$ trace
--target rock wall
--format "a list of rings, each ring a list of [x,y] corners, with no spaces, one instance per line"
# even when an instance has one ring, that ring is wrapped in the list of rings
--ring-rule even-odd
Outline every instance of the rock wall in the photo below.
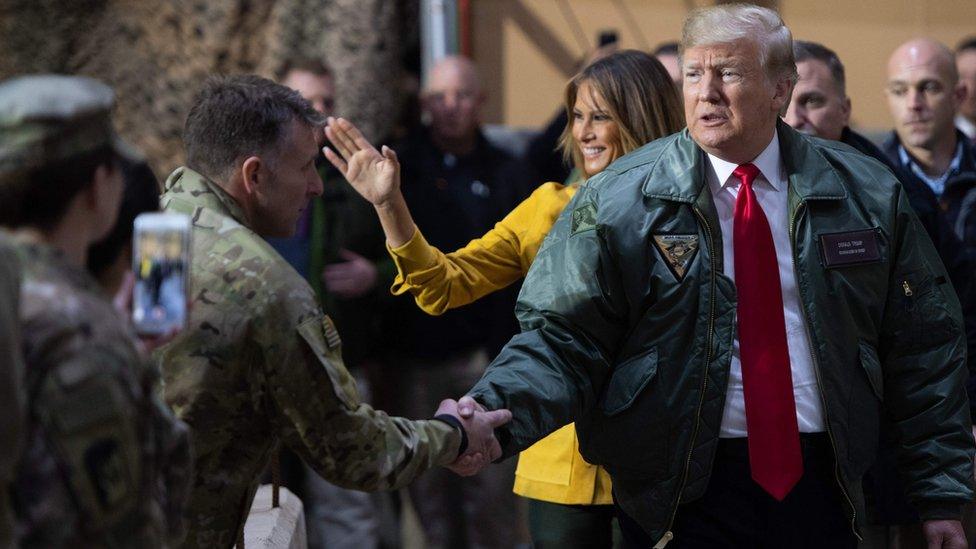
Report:
[[[122,136],[145,153],[160,179],[182,163],[181,133],[185,114],[199,85],[211,74],[255,73],[271,78],[291,57],[319,56],[335,69],[337,80],[337,112],[357,122],[374,139],[389,132],[397,112],[399,73],[404,41],[416,38],[417,0],[0,0],[0,79],[22,73],[55,72],[86,75],[98,78],[115,88],[118,98],[116,124]]]

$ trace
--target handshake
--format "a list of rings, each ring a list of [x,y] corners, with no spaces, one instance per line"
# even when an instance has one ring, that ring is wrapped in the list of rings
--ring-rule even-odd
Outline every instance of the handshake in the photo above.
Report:
[[[508,423],[512,417],[511,411],[504,409],[488,411],[471,397],[466,396],[457,401],[450,399],[442,400],[434,416],[448,415],[454,417],[463,426],[467,439],[467,447],[457,459],[446,467],[461,476],[472,476],[502,455],[501,447],[494,435],[494,429]]]

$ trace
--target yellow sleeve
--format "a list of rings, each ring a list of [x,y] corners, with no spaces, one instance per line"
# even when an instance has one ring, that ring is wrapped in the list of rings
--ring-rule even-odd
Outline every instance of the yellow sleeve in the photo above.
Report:
[[[466,305],[492,292],[505,287],[524,276],[539,246],[573,193],[556,183],[547,183],[539,188],[482,237],[471,241],[463,248],[447,254],[428,244],[419,230],[402,246],[388,249],[398,271],[391,290],[396,296],[410,291],[420,308],[429,314],[438,315],[450,309]]]

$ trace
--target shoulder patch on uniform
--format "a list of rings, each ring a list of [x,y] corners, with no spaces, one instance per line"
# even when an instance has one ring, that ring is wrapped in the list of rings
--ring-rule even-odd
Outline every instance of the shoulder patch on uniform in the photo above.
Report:
[[[324,333],[329,350],[335,350],[341,345],[341,340],[337,330],[331,318],[325,315],[323,322]]]
[[[572,211],[572,228],[571,233],[572,235],[589,230],[596,229],[596,207],[592,202],[588,202],[578,206]]]
[[[699,235],[684,235],[666,234],[664,235],[653,235],[654,241],[659,251],[667,263],[670,269],[677,279],[682,280],[692,259],[697,251],[699,243]]]

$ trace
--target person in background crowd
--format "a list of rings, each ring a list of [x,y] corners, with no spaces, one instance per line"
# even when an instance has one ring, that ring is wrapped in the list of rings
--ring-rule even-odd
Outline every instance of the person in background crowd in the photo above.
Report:
[[[366,376],[378,370],[373,361],[382,354],[383,342],[379,321],[388,288],[393,278],[393,264],[386,253],[382,231],[369,206],[323,158],[318,158],[315,165],[324,185],[322,195],[313,197],[292,238],[273,238],[268,241],[309,283],[315,291],[325,313],[332,317],[343,340],[342,358],[357,382],[357,387],[364,401],[370,402],[371,388]],[[309,549],[372,549],[379,545],[379,528],[378,507],[372,494],[341,488],[325,481],[307,465],[303,465],[294,453],[286,450],[281,455],[282,472],[286,485],[295,486],[304,504],[309,533]],[[335,87],[333,71],[320,61],[302,60],[288,65],[282,72],[280,83],[297,91],[323,116],[331,116],[335,107]]]
[[[318,295],[322,298],[322,272],[325,264],[322,239],[324,228],[320,226],[324,221],[315,217],[322,216],[323,206],[321,197],[314,197],[299,222],[294,236],[287,238],[270,238],[269,241],[278,253],[303,276],[307,279]],[[285,66],[280,73],[279,82],[283,85],[298,91],[316,110],[326,116],[332,115],[335,105],[335,88],[333,72],[323,62],[313,59],[301,59]],[[317,162],[317,168],[323,163]]]
[[[506,153],[488,142],[480,128],[485,95],[474,63],[464,57],[447,57],[437,62],[431,69],[421,97],[427,125],[417,129],[397,147],[401,153],[403,193],[433,244],[456,248],[489,229],[517,203],[527,186],[522,168]],[[396,382],[393,411],[410,416],[436,405],[439,400],[479,378],[489,358],[517,328],[510,312],[515,293],[500,293],[463,310],[433,318],[421,312],[407,296],[397,298],[389,308],[385,321],[388,344],[384,375]],[[431,471],[409,486],[410,496],[431,547],[513,547],[518,532],[515,499],[510,490],[513,472],[508,464],[470,479],[459,479],[445,471]]]
[[[84,266],[91,245],[105,237],[115,224],[124,190],[118,159],[121,153],[109,119],[114,95],[106,85],[89,78],[36,74],[0,83],[0,224],[10,230],[23,271],[20,301],[21,344],[26,362],[24,386],[28,388],[26,443],[10,493],[14,504],[17,544],[24,547],[166,547],[178,544],[182,536],[181,515],[191,476],[190,453],[186,428],[157,397],[157,374],[141,354],[127,318],[120,315]]]
[[[576,176],[571,167],[566,162],[558,147],[559,138],[567,124],[568,119],[564,109],[560,109],[541,130],[538,134],[530,140],[526,149],[525,158],[526,164],[531,168],[531,174],[541,181],[551,181],[568,182]]]
[[[667,70],[672,80],[680,91],[682,84],[682,73],[680,65],[679,44],[675,41],[661,43],[654,51],[653,54],[662,64]]]
[[[845,146],[803,136],[778,119],[787,105],[796,76],[791,33],[774,10],[741,3],[694,9],[685,21],[682,40],[683,86],[687,130],[637,149],[588,181],[554,225],[526,277],[517,308],[524,332],[512,339],[471,392],[459,401],[459,413],[504,407],[513,410],[513,421],[498,431],[506,457],[575,418],[583,456],[610,471],[625,541],[631,547],[707,548],[728,547],[855,547],[865,513],[860,478],[875,459],[881,414],[895,422],[899,463],[931,548],[966,548],[959,507],[972,499],[974,445],[966,395],[965,341],[959,305],[940,260],[895,177],[881,164]]]
[[[802,133],[845,143],[886,165],[899,179],[913,208],[936,248],[960,297],[967,333],[967,357],[975,356],[976,296],[972,291],[971,267],[959,242],[934,202],[928,198],[928,190],[920,185],[917,179],[906,177],[901,167],[893,163],[876,145],[850,128],[851,102],[846,93],[845,67],[834,51],[816,42],[794,41],[794,52],[798,77],[784,121]],[[870,526],[863,531],[865,547],[887,548],[893,545],[900,547],[924,546],[918,515],[907,502],[897,471],[891,426],[882,419],[881,444],[877,463],[865,477],[865,488]],[[974,377],[971,371],[968,386],[971,416],[976,418],[976,397],[973,393]]]
[[[266,237],[291,237],[309,199],[321,193],[322,184],[315,167],[323,118],[298,92],[254,75],[208,79],[188,113],[184,134],[188,162],[168,177],[162,201],[163,209],[193,217],[191,282],[193,314],[185,331],[154,354],[163,374],[165,399],[190,428],[194,443],[195,477],[186,515],[188,523],[187,547],[229,547],[240,540],[261,473],[280,443],[290,447],[327,480],[348,488],[373,490],[399,488],[432,466],[447,465],[462,473],[498,455],[492,428],[508,420],[507,413],[461,421],[454,415],[438,413],[430,422],[391,417],[361,402],[354,381],[341,360],[341,340],[331,319],[323,314],[312,288],[264,241]]]
[[[960,42],[955,52],[956,64],[960,82],[966,90],[966,97],[960,102],[955,120],[956,125],[970,141],[973,147],[976,147],[976,35]]]
[[[976,187],[976,163],[970,142],[954,125],[954,116],[967,91],[960,82],[953,54],[947,47],[936,41],[924,38],[911,40],[901,45],[892,53],[887,66],[888,80],[885,91],[895,128],[882,147],[891,162],[902,168],[907,178],[913,180],[929,205],[940,211],[963,245],[969,262],[976,260]]]
[[[17,547],[10,488],[13,482],[23,446],[25,426],[27,393],[24,384],[24,371],[18,315],[19,311],[21,272],[16,253],[12,248],[13,244],[5,233],[0,232],[0,410],[4,419],[0,427],[0,549]]]
[[[846,93],[846,79],[844,65],[833,51],[820,44],[796,40],[794,50],[799,78],[795,86],[784,120],[801,133],[842,142],[886,165],[901,181],[910,203],[936,247],[957,291],[960,296],[967,328],[969,356],[976,356],[976,294],[972,290],[971,264],[958,238],[937,202],[933,200],[931,190],[917,178],[908,176],[904,169],[868,139],[850,128],[851,102]]]
[[[103,288],[111,295],[123,298],[131,289],[132,252],[133,224],[136,217],[141,214],[158,211],[160,189],[158,181],[145,159],[130,150],[118,158],[124,184],[124,190],[118,217],[114,226],[108,234],[89,248],[86,261],[87,268],[95,277]]]
[[[316,111],[329,116],[335,111],[336,93],[335,81],[333,71],[321,60],[305,58],[286,65],[281,71],[281,84],[300,92]]]
[[[388,246],[400,269],[393,291],[410,291],[419,307],[433,316],[466,305],[523,277],[550,227],[583,182],[606,168],[611,162],[653,139],[678,131],[681,125],[680,104],[674,86],[663,66],[647,53],[628,50],[606,56],[588,65],[567,84],[565,110],[571,122],[563,130],[560,149],[584,177],[567,186],[552,182],[543,184],[490,231],[448,255],[428,244],[412,219],[400,192],[395,169],[382,171],[383,163],[397,164],[395,158],[388,160],[367,143],[349,122],[339,119],[327,131],[342,157],[330,152],[327,156],[375,206],[385,228]],[[514,491],[529,499],[529,524],[534,548],[611,547],[613,514],[610,480],[605,470],[587,463],[579,454],[574,425],[567,425],[520,454]]]

